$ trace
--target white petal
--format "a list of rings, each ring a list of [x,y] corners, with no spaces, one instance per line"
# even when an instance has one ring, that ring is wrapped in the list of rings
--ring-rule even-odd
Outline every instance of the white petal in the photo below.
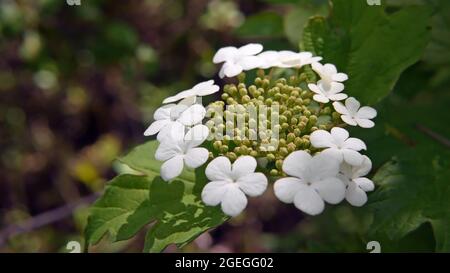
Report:
[[[161,161],[166,161],[176,156],[177,155],[181,155],[182,151],[181,147],[176,144],[178,143],[172,142],[166,142],[159,145],[155,153],[155,159]]]
[[[188,97],[196,95],[195,94],[190,88],[189,90],[185,90],[181,92],[176,95],[167,98],[162,102],[165,103],[170,103],[175,102]]]
[[[323,95],[323,93],[321,89],[320,89],[318,85],[314,84],[308,84],[308,88],[313,92],[320,95]]]
[[[349,136],[349,135],[348,131],[342,128],[338,127],[333,127],[331,130],[331,134],[336,144],[340,147],[344,144],[345,140],[347,140]]]
[[[215,206],[222,202],[223,197],[227,190],[227,186],[231,183],[228,181],[214,181],[206,184],[203,189],[201,194],[203,202],[207,205],[211,206]]]
[[[347,74],[343,73],[336,73],[338,74],[334,74],[332,77],[333,80],[338,82],[342,82],[348,80],[348,78]]]
[[[166,119],[167,120],[157,120],[152,123],[146,130],[144,133],[144,136],[150,136],[155,134],[162,130],[162,129],[170,123],[170,120]]]
[[[262,64],[262,59],[256,56],[248,56],[250,57],[245,57],[237,63],[245,70],[251,70],[256,68]]]
[[[222,80],[225,76],[225,71],[224,73],[225,69],[225,65],[222,65],[221,69],[219,71],[219,76]]]
[[[239,75],[243,70],[242,66],[236,64],[231,62],[226,62],[224,65],[224,75],[228,77],[233,77]]]
[[[248,156],[241,156],[233,163],[232,170],[232,175],[235,180],[248,174],[254,173],[255,170],[257,166],[257,163],[254,157]]]
[[[349,115],[349,113],[346,107],[340,102],[334,102],[333,105],[334,109],[339,113],[343,115]]]
[[[377,112],[374,108],[367,106],[363,106],[365,107],[361,107],[358,111],[356,117],[362,119],[372,119],[376,117],[377,116]]]
[[[281,201],[287,203],[292,203],[294,200],[296,194],[300,189],[301,187],[305,185],[300,179],[292,177],[285,177],[287,178],[282,178],[278,180],[274,183],[274,193],[277,198]]]
[[[375,187],[373,182],[370,179],[362,177],[363,178],[359,178],[353,179],[353,183],[354,182],[363,190],[367,192],[369,191],[373,191]]]
[[[206,89],[207,88],[197,91],[197,96],[205,96],[210,95],[219,91],[220,89],[221,88],[217,85],[214,85],[210,86],[210,87]]]
[[[263,46],[260,44],[255,43],[251,43],[238,48],[239,54],[247,56],[254,55],[258,54],[259,53],[263,50]]]
[[[185,126],[182,124],[178,122],[171,122],[161,130],[156,139],[160,142],[178,142],[182,140],[183,140],[184,136]]]
[[[323,211],[325,206],[324,202],[320,196],[315,190],[308,186],[302,185],[295,195],[294,202],[295,206],[302,211],[308,214],[313,215],[318,215]]]
[[[358,124],[351,116],[347,115],[341,115],[341,119],[347,124],[348,124],[352,126],[356,126]]]
[[[323,68],[326,73],[330,75],[333,75],[337,73],[337,69],[335,65],[327,63],[327,64],[324,65]]]
[[[213,58],[213,63],[219,63],[224,62],[230,59],[231,59],[237,54],[238,50],[236,47],[233,47],[229,46],[231,47],[226,47],[219,49]]]
[[[191,126],[199,123],[202,121],[206,114],[206,110],[205,109],[202,105],[196,104],[191,106],[183,112],[180,116],[177,121],[181,123],[186,126]]]
[[[368,119],[365,119],[355,118],[355,120],[358,125],[359,126],[363,128],[370,128],[374,127],[375,123],[372,121]]]
[[[161,177],[166,181],[170,180],[180,175],[183,169],[184,164],[183,161],[183,157],[182,155],[178,155],[168,160],[162,164],[160,172],[161,173]]]
[[[222,209],[225,214],[233,217],[238,215],[239,214],[244,210],[247,205],[247,199],[245,195],[239,188],[235,183],[234,183],[227,185],[227,190],[223,197],[221,204]]]
[[[345,106],[349,112],[352,116],[355,116],[357,112],[360,107],[360,103],[353,97],[349,97],[345,102]]]
[[[186,107],[193,106],[191,105],[195,104],[196,100],[197,100],[197,96],[193,96],[195,95],[186,97],[179,102],[178,104],[181,105],[185,105]]]
[[[197,168],[204,164],[208,159],[209,155],[209,151],[207,149],[203,148],[193,148],[188,150],[184,157],[185,163],[188,167],[193,168]]]
[[[344,157],[344,161],[349,164],[354,166],[358,166],[362,164],[364,158],[362,156],[359,152],[353,150],[347,149],[342,149],[343,157]]]
[[[355,150],[355,151],[366,150],[367,148],[364,142],[361,140],[357,138],[348,138],[344,143],[342,147],[345,148]]]
[[[168,104],[159,108],[155,111],[154,116],[153,116],[155,120],[171,119],[170,118],[171,109],[177,105],[175,104]]]
[[[322,180],[326,178],[338,176],[337,175],[339,171],[340,163],[336,158],[329,155],[325,153],[319,153],[312,158],[308,167],[308,181],[310,182]]]
[[[214,181],[225,180],[232,180],[231,173],[231,164],[230,160],[226,157],[222,156],[216,158],[209,163],[206,168],[205,173],[209,180]]]
[[[251,173],[239,178],[236,183],[237,183],[242,191],[249,196],[253,196],[252,197],[261,195],[266,189],[268,183],[267,178],[264,174],[260,173]]]
[[[338,101],[346,99],[348,96],[349,95],[342,93],[337,94],[329,95],[328,98],[333,101]]]
[[[196,147],[202,144],[207,138],[209,134],[209,130],[208,127],[202,124],[198,124],[189,130],[184,137],[184,140],[188,149],[191,148]]]
[[[344,88],[344,84],[337,82],[332,82],[328,84],[329,86],[329,90],[326,90],[325,86],[323,86],[322,81],[323,80],[319,81],[320,85],[327,91],[327,93],[331,94],[335,94],[339,93],[343,91],[345,87]]]
[[[313,146],[317,148],[326,148],[331,147],[335,148],[336,146],[334,142],[334,139],[330,133],[324,130],[315,130],[310,136],[310,141]]]
[[[311,155],[303,151],[295,151],[286,157],[283,163],[282,169],[286,174],[300,178],[303,178],[307,170],[309,164],[311,160]]]
[[[363,155],[363,159],[364,157],[362,164],[354,171],[354,175],[353,178],[361,177],[367,175],[370,171],[372,167],[372,163],[370,159],[370,158],[365,155]]]
[[[320,75],[322,73],[323,69],[323,65],[320,63],[314,63],[311,65],[313,70],[318,74]]]
[[[343,160],[343,154],[341,149],[337,148],[328,148],[321,152],[321,154],[326,155],[326,156],[334,158],[337,162],[341,163]]]
[[[367,202],[367,196],[365,192],[355,184],[351,182],[347,189],[345,198],[351,205],[359,207],[363,205]]]
[[[328,103],[329,101],[329,99],[323,95],[319,95],[317,94],[313,96],[313,99],[318,102],[323,103]]]
[[[312,184],[311,186],[317,191],[322,198],[322,199],[331,204],[336,204],[340,202],[344,199],[345,195],[345,187],[344,183],[336,177],[331,177]]]

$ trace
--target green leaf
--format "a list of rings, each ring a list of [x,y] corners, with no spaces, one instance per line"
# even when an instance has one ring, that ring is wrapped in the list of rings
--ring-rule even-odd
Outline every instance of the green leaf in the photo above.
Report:
[[[120,158],[119,157],[119,161],[127,165],[133,169],[141,172],[147,176],[153,178],[159,176],[160,170],[162,163],[154,158],[155,152],[159,144],[157,141],[150,141],[138,146],[133,149],[126,155]],[[182,180],[188,182],[193,182],[195,179],[195,173],[191,170],[184,169],[183,173],[177,179]]]
[[[330,18],[324,19],[312,18],[304,31],[302,49],[314,52],[322,56],[325,62],[334,63],[339,70],[349,74],[349,79],[346,83],[346,93],[356,98],[365,104],[373,104],[378,102],[386,96],[393,88],[401,73],[407,68],[419,60],[428,42],[430,34],[428,24],[432,12],[429,8],[422,6],[407,7],[389,15],[385,13],[382,6],[371,6],[361,0],[332,0],[333,8]]]
[[[126,164],[130,167],[143,173],[143,176],[129,175],[120,175],[113,179],[106,187],[105,193],[92,207],[85,233],[87,245],[94,245],[108,232],[114,241],[125,240],[131,238],[148,224],[152,224],[147,234],[144,250],[152,252],[162,251],[168,244],[176,244],[181,247],[193,240],[202,233],[223,223],[227,218],[218,207],[205,206],[201,200],[201,190],[207,181],[204,172],[204,168],[197,168],[196,174],[192,171],[187,171],[179,178],[169,182],[163,181],[159,176],[159,170],[160,162],[156,161],[153,156],[158,145],[156,141],[150,141],[133,149],[130,153],[120,159],[121,162]]]
[[[250,16],[245,20],[244,24],[239,27],[236,31],[237,36],[250,37],[283,37],[283,21],[282,17],[278,14],[273,12],[262,12],[257,14]]]
[[[284,30],[287,37],[292,44],[297,45],[301,39],[303,35],[303,30],[309,19],[314,15],[325,14],[326,12],[326,6],[303,5],[291,10],[284,18]]]
[[[448,232],[445,228],[450,212],[450,166],[448,157],[443,158],[438,155],[427,156],[422,150],[420,153],[412,153],[385,164],[376,174],[373,179],[377,186],[377,191],[371,195],[371,207],[375,211],[373,224],[371,226],[372,233],[379,233],[387,235],[391,239],[398,240],[417,228],[425,222],[430,222],[434,229],[438,250],[443,251],[448,251]]]
[[[114,239],[121,227],[129,221],[129,216],[133,214],[140,206],[148,200],[148,191],[151,180],[145,176],[120,175],[110,181],[103,195],[90,209],[90,215],[88,219],[88,224],[85,231],[86,245],[91,245],[95,244],[102,238],[105,233],[109,233]]]

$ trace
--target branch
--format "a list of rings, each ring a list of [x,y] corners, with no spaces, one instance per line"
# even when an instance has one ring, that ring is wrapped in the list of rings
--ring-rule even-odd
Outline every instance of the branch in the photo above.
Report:
[[[67,204],[61,207],[48,211],[26,220],[21,223],[8,226],[4,229],[0,231],[0,247],[6,244],[7,240],[14,236],[21,234],[30,232],[34,230],[61,220],[71,215],[75,209],[82,205],[92,203],[98,196],[98,194],[93,194],[86,197],[82,198],[75,202]]]

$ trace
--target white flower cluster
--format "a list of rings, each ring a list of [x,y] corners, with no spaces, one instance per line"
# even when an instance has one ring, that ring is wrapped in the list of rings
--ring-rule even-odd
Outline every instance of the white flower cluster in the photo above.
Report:
[[[310,136],[311,145],[319,151],[313,155],[308,151],[298,150],[290,153],[283,162],[282,169],[285,175],[274,183],[274,191],[277,198],[286,203],[293,203],[300,210],[311,215],[317,215],[323,211],[325,203],[336,204],[345,199],[354,206],[361,206],[367,202],[366,192],[374,190],[374,183],[364,176],[368,174],[371,168],[371,160],[358,152],[366,149],[365,143],[359,139],[350,137],[348,131],[339,127],[335,127],[328,131],[320,129],[313,132]],[[369,128],[374,126],[372,119],[377,115],[376,110],[368,106],[360,107],[360,103],[354,98],[342,93],[345,88],[343,82],[349,78],[346,74],[338,72],[334,64],[320,64],[322,58],[313,56],[310,52],[274,51],[264,51],[261,44],[248,44],[241,47],[226,47],[219,50],[213,58],[213,63],[223,63],[219,73],[219,77],[234,77],[245,71],[254,69],[285,68],[299,69],[308,64],[320,79],[314,84],[310,82],[307,86],[313,94],[312,99],[321,104],[332,103],[334,108],[341,116],[342,121],[349,125]],[[154,112],[154,121],[143,134],[148,136],[157,134],[157,139],[160,143],[155,155],[156,160],[164,161],[161,168],[161,177],[168,182],[181,174],[185,165],[190,168],[196,168],[206,163],[211,156],[210,152],[201,146],[207,139],[210,130],[202,123],[207,112],[197,97],[210,95],[221,90],[212,79],[198,84],[163,101],[164,105]],[[246,155],[238,157],[233,164],[228,157],[220,156],[210,161],[205,170],[206,177],[210,180],[202,190],[202,200],[206,205],[215,206],[220,204],[224,213],[230,216],[235,216],[241,213],[247,205],[247,196],[255,197],[262,194],[268,187],[268,178],[261,172],[256,172],[257,162],[264,159]],[[339,101],[345,100],[344,104]]]

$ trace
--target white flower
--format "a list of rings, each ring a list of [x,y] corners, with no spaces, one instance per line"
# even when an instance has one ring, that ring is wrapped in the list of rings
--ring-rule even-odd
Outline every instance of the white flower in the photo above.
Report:
[[[206,205],[215,206],[221,203],[221,208],[225,214],[232,216],[236,216],[244,210],[247,204],[247,198],[245,194],[252,197],[260,195],[266,190],[268,182],[266,176],[261,173],[255,173],[257,163],[254,157],[248,156],[241,156],[231,165],[230,160],[222,156],[215,159],[209,163],[205,171],[206,175],[211,182],[205,185],[202,192],[202,200]]]
[[[337,82],[333,82],[330,84],[326,84],[321,80],[319,80],[317,84],[308,84],[308,88],[316,94],[312,97],[315,101],[323,103],[327,103],[331,100],[332,101],[337,101],[345,99],[348,97],[347,94],[341,93],[344,89],[344,85],[341,83]]]
[[[331,84],[333,82],[342,82],[347,80],[348,78],[347,74],[343,73],[338,73],[337,70],[336,66],[332,64],[327,64],[323,65],[317,62],[312,64],[312,68],[321,78],[325,85]]]
[[[345,163],[341,164],[341,174],[339,177],[346,186],[347,186],[345,198],[351,205],[356,206],[360,206],[364,205],[367,201],[367,196],[366,192],[374,190],[374,183],[370,179],[363,177],[369,173],[371,169],[372,165],[371,161],[367,156],[363,156],[364,160],[360,166],[352,166]]]
[[[160,144],[155,154],[155,158],[160,161],[165,161],[161,167],[161,177],[166,181],[170,180],[180,175],[185,165],[191,168],[196,168],[204,164],[208,160],[209,154],[209,150],[197,146],[201,145],[204,142],[208,135],[209,131],[205,125],[200,125],[195,126],[187,132],[183,139],[167,139]]]
[[[239,48],[233,47],[226,47],[219,49],[213,58],[214,63],[224,63],[220,71],[219,70],[219,75],[222,79],[225,76],[229,77],[233,77],[241,73],[242,71],[254,69],[260,65],[260,58],[254,55],[258,54],[263,50],[263,46],[259,44],[255,44],[251,43],[246,45]]]
[[[169,104],[163,106],[159,108],[155,111],[154,116],[155,121],[150,125],[144,133],[145,136],[149,136],[158,133],[157,137],[158,141],[162,141],[167,138],[179,139],[184,137],[184,126],[192,126],[198,124],[202,121],[206,114],[206,110],[202,105],[196,104],[189,107],[183,104]],[[182,135],[177,134],[178,132],[182,132]]]
[[[329,155],[334,156],[340,162],[344,161],[351,165],[355,165],[356,166],[361,165],[364,158],[358,151],[367,149],[365,144],[362,140],[355,138],[349,138],[349,134],[347,130],[337,127],[331,128],[331,133],[327,131],[323,130],[316,130],[311,134],[310,139],[312,145],[317,148],[328,148],[321,152]]]
[[[324,201],[332,204],[336,204],[343,200],[345,196],[345,186],[337,177],[339,170],[339,162],[333,157],[321,154],[311,157],[311,155],[303,151],[297,151],[292,153],[284,160],[282,168],[284,172],[292,177],[281,178],[274,183],[274,191],[277,198],[286,203],[293,203],[300,210],[311,215],[316,215],[321,213],[324,209]]]
[[[317,63],[321,60],[322,60],[322,57],[313,57],[313,54],[310,52],[298,52],[300,53],[289,51],[280,51],[279,54],[279,58],[281,63],[281,67],[289,68],[290,67],[301,68],[302,66]]]
[[[196,101],[196,97],[198,97],[210,95],[219,91],[219,86],[214,84],[214,80],[208,80],[210,81],[205,81],[200,83],[196,85],[190,89],[183,91],[174,96],[169,97],[164,100],[163,103],[170,103],[178,101],[186,98],[185,102],[188,101],[192,104]]]
[[[350,125],[354,126],[358,125],[363,128],[370,128],[374,126],[374,122],[370,120],[376,117],[377,113],[375,109],[369,106],[365,106],[360,108],[360,104],[355,98],[351,97],[345,100],[345,106],[340,102],[334,102],[333,105],[336,111],[342,115],[341,118],[344,122]]]
[[[280,55],[278,51],[274,51],[270,50],[271,51],[265,51],[256,56],[259,58],[260,58],[260,63],[258,67],[258,68],[263,69],[267,69],[273,67],[281,67],[282,65],[281,61],[280,60]]]

